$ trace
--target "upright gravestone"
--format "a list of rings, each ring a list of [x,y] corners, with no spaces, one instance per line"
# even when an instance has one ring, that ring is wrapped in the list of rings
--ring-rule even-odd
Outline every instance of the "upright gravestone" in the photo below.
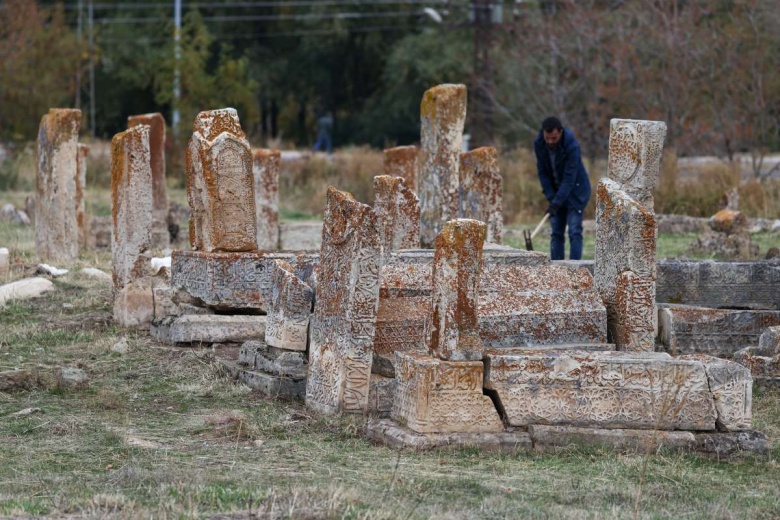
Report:
[[[458,217],[478,220],[487,223],[487,242],[501,244],[503,229],[503,182],[499,171],[498,154],[494,147],[482,147],[460,155],[459,183],[459,206]]]
[[[151,243],[152,248],[163,250],[170,247],[170,237],[167,224],[168,204],[166,177],[165,149],[166,139],[166,127],[164,118],[159,112],[128,117],[128,129],[140,125],[146,125],[150,127],[149,139],[152,177],[152,220]]]
[[[611,126],[608,165],[608,178],[602,179],[598,184],[596,215],[597,227],[594,278],[607,310],[609,337],[619,350],[636,351],[653,351],[657,317],[655,310],[656,250],[657,225],[654,213],[652,192],[658,180],[666,128],[664,122],[612,119]]]
[[[194,249],[206,252],[222,251],[229,252],[251,251],[257,249],[257,231],[251,149],[240,124],[236,110],[232,108],[201,112],[195,119],[193,136],[190,140],[186,163],[188,196],[192,212],[190,220],[190,240]]]
[[[421,242],[423,247],[431,248],[439,232],[447,221],[456,217],[458,212],[459,176],[459,162],[462,145],[463,130],[466,116],[467,97],[466,86],[458,84],[442,84],[426,91],[421,102],[421,137],[420,168],[418,182],[418,194],[421,206]]]
[[[380,266],[379,233],[376,215],[370,207],[358,202],[349,194],[329,186],[324,218],[315,310],[310,322],[310,347],[306,397],[307,406],[324,413],[351,412],[365,412],[368,406],[369,390],[378,299]]]
[[[35,239],[37,255],[43,260],[58,262],[71,262],[78,259],[79,249],[79,229],[77,219],[79,184],[78,157],[78,133],[81,121],[81,111],[77,109],[53,109],[41,119],[37,141],[36,204],[36,232]]]
[[[416,193],[418,192],[418,159],[419,151],[416,146],[400,146],[384,150],[383,174],[388,176],[404,178],[408,187]]]
[[[278,211],[279,197],[279,173],[281,161],[281,155],[278,150],[258,149],[253,151],[253,171],[255,187],[257,234],[257,248],[263,250],[277,250],[279,245],[279,215]]]
[[[113,228],[112,237],[112,258],[114,289],[114,316],[122,327],[141,327],[150,323],[153,313],[152,291],[147,275],[149,260],[147,254],[150,248],[150,233],[152,225],[152,175],[150,163],[149,126],[140,124],[114,136],[111,145],[111,180]]]
[[[418,199],[404,178],[384,175],[374,177],[374,188],[375,202],[374,207],[379,223],[380,242],[383,258],[388,259],[391,252],[403,249],[414,249],[419,247],[420,238],[420,208]]]
[[[86,144],[78,143],[77,148],[77,160],[78,180],[76,186],[76,193],[77,197],[76,202],[76,219],[78,228],[79,242],[79,250],[84,251],[87,249],[90,227],[89,217],[86,211],[86,195],[85,191],[86,187],[87,159],[89,152],[89,148]]]

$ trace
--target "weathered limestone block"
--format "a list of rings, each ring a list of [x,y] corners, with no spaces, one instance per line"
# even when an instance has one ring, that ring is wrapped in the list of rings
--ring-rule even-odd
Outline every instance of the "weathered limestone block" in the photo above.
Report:
[[[38,277],[19,280],[6,284],[0,286],[0,309],[4,308],[8,303],[13,301],[38,297],[44,293],[55,289],[53,284],[49,279]]]
[[[709,388],[714,400],[717,416],[716,425],[719,431],[736,431],[747,430],[752,427],[752,379],[750,370],[737,363],[701,354],[679,356],[677,359],[698,361],[703,364],[708,380]]]
[[[478,220],[487,223],[487,242],[501,244],[503,231],[503,180],[499,172],[498,153],[494,147],[481,147],[466,153],[461,154],[459,172],[459,204],[458,217]]]
[[[306,405],[323,413],[352,412],[365,413],[368,407],[369,391],[379,287],[380,257],[378,221],[371,208],[354,200],[350,194],[329,187],[324,218],[315,310],[310,322],[309,370],[306,391]]]
[[[486,225],[479,221],[467,219],[457,219],[446,223],[442,231],[436,239],[433,269],[433,282],[432,303],[433,311],[431,333],[430,354],[441,359],[456,361],[482,359],[484,347],[479,336],[477,307],[480,271],[482,267],[482,249],[486,234]]]
[[[493,265],[522,265],[529,266],[550,264],[549,254],[537,251],[529,251],[517,249],[512,247],[498,244],[485,243],[483,247],[483,263],[486,267]],[[434,249],[409,249],[395,252],[389,257],[387,267],[398,265],[432,265],[434,254]]]
[[[393,403],[395,395],[396,381],[394,377],[387,377],[377,374],[371,374],[368,409],[370,414],[381,417],[389,417],[392,411]]]
[[[147,124],[150,128],[149,138],[150,158],[152,177],[152,215],[151,248],[162,250],[170,248],[170,237],[167,224],[168,204],[166,177],[165,149],[166,137],[166,127],[164,118],[161,113],[149,113],[151,114],[137,115],[128,117],[128,128]]]
[[[265,341],[267,345],[282,349],[302,351],[306,351],[309,323],[314,295],[313,290],[306,284],[295,276],[293,267],[285,261],[277,260],[268,263],[271,272],[272,294],[272,301],[268,315],[265,336]]]
[[[186,315],[176,318],[170,326],[170,341],[174,343],[223,343],[227,342],[240,343],[252,340],[258,340],[263,338],[265,333],[266,316],[248,315],[219,315],[204,314],[200,315]]]
[[[279,259],[294,263],[296,255],[292,253],[258,251],[239,253],[208,253],[197,251],[172,251],[171,284],[175,289],[185,291],[205,304],[221,310],[236,309],[255,309],[261,312],[269,312],[273,292],[273,287],[269,262]]]
[[[402,177],[375,176],[373,185],[375,198],[374,210],[379,221],[380,241],[383,258],[389,257],[390,253],[402,249],[410,249],[419,247],[420,239],[420,206],[417,197]]]
[[[79,246],[79,250],[83,251],[87,250],[90,227],[89,217],[86,211],[86,190],[87,159],[89,152],[89,148],[86,144],[77,143],[77,166],[78,176],[76,184],[76,225],[78,226]]]
[[[256,204],[257,238],[257,248],[263,250],[276,250],[279,245],[279,173],[281,161],[281,154],[278,150],[262,149],[253,150],[253,169]]]
[[[79,229],[77,219],[78,195],[78,151],[77,147],[78,133],[81,121],[81,111],[76,109],[53,109],[42,117],[37,138],[36,201],[35,235],[36,251],[39,259],[57,262],[73,262],[79,257]]]
[[[208,252],[221,251],[236,252],[257,250],[256,210],[252,166],[252,156],[249,144],[242,129],[235,109],[227,108],[202,112],[195,118],[193,135],[190,140],[186,164],[188,198],[192,212],[190,220],[190,240],[194,249]]]
[[[701,353],[719,357],[729,358],[737,351],[748,345],[757,345],[761,334],[768,327],[780,325],[780,311],[768,310],[763,311],[718,309],[670,305],[659,309],[658,318],[660,339],[667,351],[675,355]]]
[[[612,119],[610,123],[610,132],[608,156],[608,178],[618,183],[625,192],[651,212],[654,210],[653,191],[658,181],[667,126],[663,121]]]
[[[120,289],[129,283],[147,275],[149,268],[150,231],[152,224],[152,176],[150,164],[149,135],[149,126],[141,125],[117,134],[113,137],[111,145],[111,182],[113,227],[112,238],[112,255],[113,277],[115,288]]]
[[[656,300],[660,302],[718,308],[724,307],[772,310],[780,310],[780,264],[768,262],[723,262],[701,261],[693,262],[665,261],[658,264],[658,274]]]
[[[529,433],[534,443],[534,449],[538,451],[552,451],[574,445],[581,447],[604,447],[621,452],[650,453],[656,452],[659,448],[689,451],[695,450],[696,444],[696,437],[692,432],[621,429],[598,429],[566,426],[530,425]]]
[[[493,350],[486,352],[485,387],[496,391],[511,426],[524,426],[535,424],[567,425],[603,428],[714,430],[717,416],[705,369],[701,362],[675,359],[664,353],[630,352],[519,351],[511,352]]]
[[[780,354],[780,326],[772,326],[766,328],[762,333],[759,339],[759,349],[766,355],[773,355]]]
[[[418,157],[419,151],[416,146],[400,146],[384,150],[383,174],[387,176],[404,178],[408,187],[416,193],[418,192]]]
[[[430,296],[416,297],[380,298],[374,342],[373,372],[389,377],[394,377],[395,373],[394,365],[396,352],[427,354],[430,340],[431,319],[432,313]]]
[[[446,361],[423,355],[398,353],[396,361],[397,377],[395,397],[391,416],[393,420],[417,432],[427,433],[438,432],[462,432],[467,433],[503,431],[504,426],[491,399],[482,393],[483,371],[483,363],[479,361]]]
[[[597,191],[597,212],[596,258],[594,266],[594,279],[607,310],[610,341],[616,343],[619,350],[647,350],[647,331],[655,331],[654,320],[655,288],[653,283],[656,277],[656,226],[654,214],[623,191],[618,184],[608,179],[601,179]],[[627,310],[632,313],[628,316],[621,314]]]
[[[445,222],[456,217],[458,213],[459,158],[462,146],[462,137],[466,114],[467,94],[465,85],[457,84],[442,84],[426,91],[421,102],[421,135],[420,168],[418,182],[418,194],[421,206],[421,242],[423,247],[431,248]]]
[[[741,211],[729,209],[724,209],[719,211],[711,217],[709,224],[713,231],[730,235],[733,234],[746,232],[748,227],[748,222],[747,218]]]
[[[6,281],[9,276],[10,272],[10,257],[9,250],[3,246],[0,250],[0,282]]]
[[[733,357],[734,362],[738,363],[750,370],[751,374],[759,381],[765,378],[780,378],[780,353],[777,349],[767,350],[757,347],[747,347],[736,352]]]
[[[154,286],[152,291],[154,306],[154,320],[159,321],[169,317],[177,317],[189,314],[211,314],[215,312],[207,307],[198,305],[199,301],[193,298],[187,293],[183,291],[177,291],[168,284]]]
[[[152,321],[154,316],[154,301],[150,277],[145,277],[132,280],[120,288],[116,287],[114,293],[113,316],[120,327],[125,328],[146,329]]]

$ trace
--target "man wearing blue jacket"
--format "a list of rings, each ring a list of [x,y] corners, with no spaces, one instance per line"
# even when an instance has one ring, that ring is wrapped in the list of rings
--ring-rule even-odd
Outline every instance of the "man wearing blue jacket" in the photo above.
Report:
[[[560,120],[555,117],[547,117],[542,124],[542,128],[534,142],[534,148],[537,161],[537,171],[543,192],[549,203],[547,211],[549,215],[552,229],[551,246],[551,260],[561,260],[565,258],[565,242],[564,233],[567,226],[570,244],[570,260],[581,260],[583,243],[582,232],[583,212],[590,198],[591,188],[587,172],[581,160],[580,147],[571,130],[562,127]]]

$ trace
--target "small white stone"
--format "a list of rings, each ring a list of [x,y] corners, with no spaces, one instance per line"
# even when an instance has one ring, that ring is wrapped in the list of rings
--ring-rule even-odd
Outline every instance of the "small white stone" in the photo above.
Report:
[[[44,278],[37,277],[20,280],[0,286],[0,309],[8,302],[17,299],[27,299],[37,297],[48,291],[54,290],[54,286],[51,281]]]
[[[41,274],[48,274],[54,277],[59,277],[64,275],[68,273],[68,270],[62,269],[57,268],[48,264],[39,264],[37,268],[37,272]]]
[[[113,276],[99,269],[91,267],[87,267],[80,270],[80,272],[84,275],[88,277],[97,279],[102,280],[111,281]]]
[[[171,255],[163,258],[159,258],[155,257],[151,258],[151,264],[153,273],[157,273],[161,268],[166,267],[169,269],[171,268]]]
[[[124,337],[111,347],[111,351],[121,354],[126,354],[128,350],[128,340]]]

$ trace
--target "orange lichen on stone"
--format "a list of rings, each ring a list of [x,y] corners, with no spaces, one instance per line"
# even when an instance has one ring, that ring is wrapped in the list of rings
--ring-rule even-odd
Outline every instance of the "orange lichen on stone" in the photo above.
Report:
[[[393,177],[384,175],[374,177],[375,212],[379,220],[380,234],[380,241],[383,257],[388,258],[391,252],[401,249],[410,249],[419,247],[420,239],[420,210],[419,201],[405,179],[401,177]]]
[[[711,219],[711,226],[714,231],[729,234],[729,235],[737,233],[744,232],[748,226],[748,222],[747,218],[742,212],[737,210],[724,209],[717,212]]]
[[[166,136],[165,121],[161,113],[149,113],[151,114],[137,115],[128,117],[128,128],[140,125],[148,125],[150,129],[150,146],[153,192],[153,214],[152,247],[159,249],[166,249],[170,246],[167,224],[168,202],[166,178],[165,150]]]
[[[257,231],[257,248],[267,250],[273,250],[278,248],[279,242],[279,215],[278,211],[279,191],[279,174],[281,162],[281,154],[278,150],[262,149],[255,149],[253,153],[253,171],[255,187]]]
[[[419,149],[415,146],[400,146],[384,150],[384,156],[383,171],[384,175],[396,177],[402,177],[407,181],[407,185],[416,193],[417,192],[418,170],[418,161]]]
[[[503,226],[503,180],[499,172],[498,153],[494,147],[482,147],[460,155],[458,211],[458,218],[469,218],[479,220],[487,224],[487,242],[500,244],[502,240]]]

